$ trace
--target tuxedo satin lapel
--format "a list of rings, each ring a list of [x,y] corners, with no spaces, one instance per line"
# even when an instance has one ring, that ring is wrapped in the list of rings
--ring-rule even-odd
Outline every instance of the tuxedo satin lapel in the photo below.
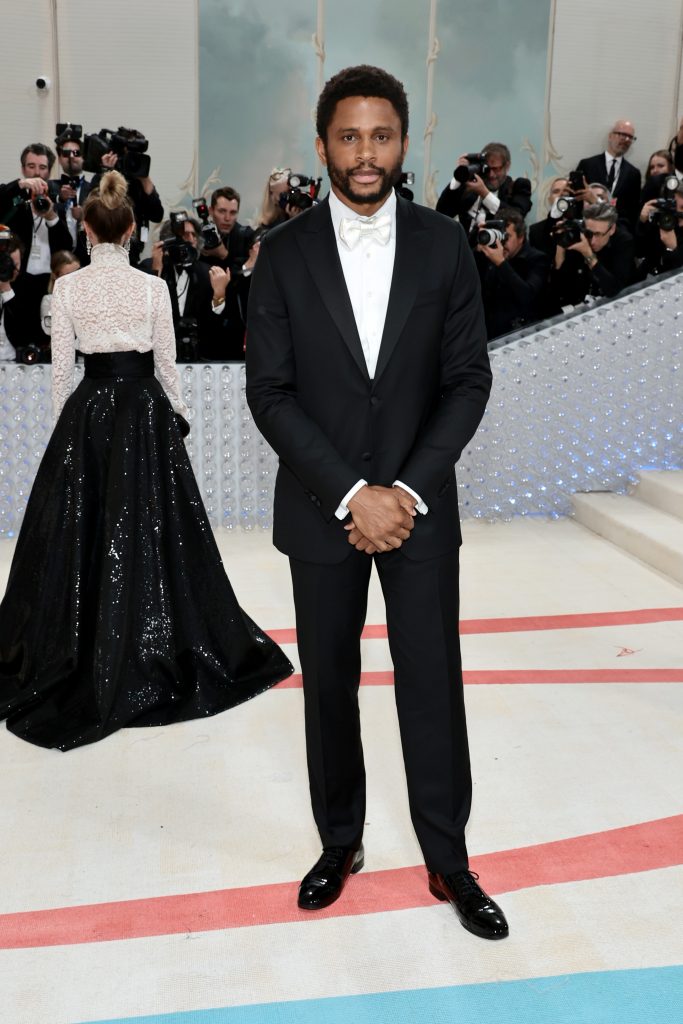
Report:
[[[396,247],[393,274],[386,317],[374,380],[379,379],[393,353],[406,320],[415,302],[428,251],[431,244],[431,236],[429,230],[422,226],[414,209],[409,201],[398,198],[396,214]]]
[[[306,231],[297,236],[297,240],[310,273],[330,314],[353,358],[365,378],[369,379],[368,370],[359,335],[338,252],[327,201],[306,214]]]

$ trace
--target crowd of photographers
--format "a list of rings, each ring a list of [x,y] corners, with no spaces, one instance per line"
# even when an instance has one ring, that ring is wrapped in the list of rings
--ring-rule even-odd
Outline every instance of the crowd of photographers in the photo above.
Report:
[[[147,140],[139,131],[123,128],[84,135],[80,125],[58,124],[54,149],[36,142],[20,153],[21,176],[0,187],[0,361],[36,362],[50,359],[50,297],[55,279],[89,263],[82,221],[84,200],[106,169],[115,167],[125,175],[137,225],[129,259],[143,271],[163,277],[169,287],[179,361],[242,360],[244,353],[246,314],[250,280],[264,232],[309,208],[318,198],[322,181],[293,173],[291,168],[274,168],[266,184],[257,228],[239,223],[240,194],[227,186],[192,201],[192,210],[171,212],[167,220],[150,172]],[[625,158],[636,138],[630,121],[617,121],[609,133],[604,153],[581,160],[573,172],[550,182],[547,215],[526,228],[532,205],[530,180],[510,177],[511,154],[505,144],[493,143],[459,158],[452,178],[438,199],[437,211],[459,220],[470,239],[481,280],[489,339],[602,297],[613,297],[631,283],[683,266],[683,123],[668,149],[656,151],[650,158],[644,184],[637,168]],[[149,258],[140,260],[152,225],[161,225]],[[409,200],[413,175],[404,173],[395,188]],[[57,159],[59,176],[51,177]]]
[[[668,149],[655,151],[649,161],[644,183],[638,169],[625,158],[636,138],[632,122],[617,121],[608,134],[605,152],[580,160],[575,170],[550,182],[547,215],[526,228],[532,204],[529,180],[510,177],[510,152],[502,143],[490,143],[480,151],[459,157],[451,180],[438,199],[437,210],[459,220],[471,241],[481,280],[489,340],[604,297],[614,297],[627,286],[683,266],[683,122]]]

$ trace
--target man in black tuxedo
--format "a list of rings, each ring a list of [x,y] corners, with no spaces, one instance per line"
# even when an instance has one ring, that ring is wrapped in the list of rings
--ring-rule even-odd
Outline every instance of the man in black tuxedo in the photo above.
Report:
[[[67,129],[55,139],[58,159],[62,173],[60,178],[49,180],[50,193],[55,202],[57,213],[64,221],[70,232],[74,251],[79,245],[79,230],[82,236],[82,207],[92,187],[83,172],[83,164],[84,160],[81,145],[80,135],[71,128]],[[80,239],[84,249],[86,240]]]
[[[412,819],[427,863],[430,890],[437,899],[451,901],[465,927],[484,938],[502,938],[509,932],[503,913],[469,873],[464,831],[470,810],[471,783],[458,634],[458,551],[460,535],[454,465],[475,432],[487,402],[491,381],[478,280],[471,252],[461,228],[444,217],[396,196],[394,189],[407,148],[408,104],[402,84],[383,70],[363,65],[341,71],[327,83],[318,101],[316,148],[330,175],[331,193],[323,202],[268,233],[262,243],[250,294],[247,342],[247,397],[257,425],[281,458],[275,489],[274,544],[290,558],[304,691],[308,766],[313,811],[323,845],[323,855],[301,882],[298,904],[313,911],[337,900],[349,876],[363,866],[365,778],[359,719],[360,645],[373,557],[383,589]]]
[[[626,156],[636,138],[633,124],[626,120],[617,120],[610,131],[605,152],[579,161],[576,169],[584,175],[586,183],[598,182],[605,185],[614,197],[619,215],[628,222],[633,232],[640,214],[641,175],[639,170],[627,160]]]
[[[495,219],[501,206],[518,210],[525,218],[532,207],[530,180],[523,178],[512,179],[509,174],[511,159],[510,152],[506,144],[491,142],[481,151],[488,169],[483,177],[475,173],[471,180],[462,185],[454,176],[439,197],[436,210],[450,217],[457,217],[469,236],[473,236],[474,228],[487,220]],[[459,166],[468,166],[467,155],[461,155],[457,162]]]
[[[614,297],[633,280],[635,273],[635,249],[633,237],[621,224],[617,210],[608,203],[599,203],[585,207],[578,240],[571,242],[566,236],[567,224],[560,222],[556,235],[557,245],[550,280],[550,300],[554,312],[559,312],[569,306],[574,306],[586,301],[589,297]]]

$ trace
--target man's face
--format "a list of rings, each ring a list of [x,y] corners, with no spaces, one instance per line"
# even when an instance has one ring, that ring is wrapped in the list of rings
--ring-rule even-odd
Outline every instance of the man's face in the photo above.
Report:
[[[499,154],[492,154],[485,159],[489,169],[486,178],[486,183],[488,188],[493,191],[497,191],[500,187],[508,174],[509,166]]]
[[[182,223],[182,230],[181,237],[196,248],[198,243],[197,233],[192,222],[187,220]]]
[[[606,225],[605,222],[591,219],[586,219],[585,224],[586,228],[593,234],[590,238],[590,245],[593,252],[598,253],[608,244],[610,239],[614,234],[616,229],[616,225]]]
[[[505,240],[502,244],[506,259],[511,259],[515,257],[521,249],[525,240],[525,235],[518,236],[513,225],[510,223],[505,226]]]
[[[617,121],[608,136],[608,150],[614,156],[624,156],[629,150],[635,138],[635,131],[631,122],[627,121]]]
[[[568,179],[564,178],[556,178],[552,184],[548,194],[548,204],[550,209],[553,205],[555,200],[562,196],[568,196],[572,194],[569,188]]]
[[[23,177],[29,178],[34,177],[39,177],[46,181],[49,180],[49,162],[47,156],[36,154],[29,150],[22,165]]]
[[[75,141],[66,141],[59,147],[59,159],[60,165],[64,173],[74,176],[81,174],[83,169],[83,158],[81,152],[80,144]]]
[[[211,217],[220,233],[225,234],[229,233],[236,223],[239,210],[239,205],[236,199],[229,200],[224,197],[219,197],[215,205],[210,207]]]
[[[377,97],[353,96],[339,101],[328,126],[326,140],[316,138],[316,148],[320,159],[327,167],[333,190],[354,210],[364,216],[370,216],[380,208],[400,176],[402,165],[408,146],[408,138],[402,139],[399,115],[389,100]]]

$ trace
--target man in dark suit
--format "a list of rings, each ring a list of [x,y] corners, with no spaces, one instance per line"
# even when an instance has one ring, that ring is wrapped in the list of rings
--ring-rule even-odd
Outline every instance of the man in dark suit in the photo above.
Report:
[[[583,302],[589,297],[614,297],[633,280],[635,273],[635,247],[632,234],[620,224],[618,211],[608,203],[599,203],[585,207],[578,240],[569,244],[563,236],[567,229],[567,224],[558,224],[557,246],[550,281],[550,294],[553,313]]]
[[[503,938],[509,931],[503,914],[470,874],[464,832],[472,798],[458,633],[458,551],[460,535],[454,465],[477,428],[487,402],[491,378],[476,268],[462,229],[444,217],[396,196],[394,189],[407,148],[408,107],[403,85],[384,71],[363,65],[341,71],[327,83],[318,101],[316,148],[331,177],[331,194],[323,202],[267,234],[261,246],[250,295],[247,342],[247,397],[257,425],[281,458],[275,490],[274,544],[290,558],[304,691],[308,766],[313,811],[323,845],[323,855],[301,882],[298,903],[303,910],[321,909],[338,898],[350,874],[363,867],[365,777],[359,718],[360,646],[373,558],[383,587],[412,820],[427,863],[430,892],[438,899],[451,901],[464,927],[485,938]]]
[[[55,139],[58,159],[62,174],[60,178],[49,180],[50,193],[55,202],[57,213],[65,222],[71,235],[74,251],[79,245],[79,240],[85,248],[85,239],[79,239],[79,230],[82,235],[82,207],[92,187],[83,172],[83,164],[84,160],[81,145],[80,135],[71,128],[67,129]]]
[[[543,315],[542,302],[549,278],[550,263],[546,254],[532,247],[527,240],[524,220],[516,210],[501,210],[498,218],[504,222],[504,239],[493,244],[481,244],[477,246],[476,261],[480,276],[488,339],[495,338],[541,319]]]
[[[525,218],[532,207],[530,180],[523,178],[512,179],[509,174],[511,159],[510,152],[506,144],[491,142],[481,151],[488,169],[483,177],[475,173],[471,179],[463,184],[453,177],[440,196],[436,207],[437,211],[453,218],[457,217],[470,238],[476,226],[490,219],[495,219],[501,206],[518,210]],[[458,166],[468,167],[467,155],[463,155],[457,160]]]
[[[641,175],[639,170],[627,160],[626,156],[636,138],[633,124],[626,120],[617,120],[609,133],[605,152],[591,157],[580,159],[576,169],[583,174],[587,184],[595,182],[605,185],[614,197],[619,215],[628,221],[633,232],[640,212]]]

